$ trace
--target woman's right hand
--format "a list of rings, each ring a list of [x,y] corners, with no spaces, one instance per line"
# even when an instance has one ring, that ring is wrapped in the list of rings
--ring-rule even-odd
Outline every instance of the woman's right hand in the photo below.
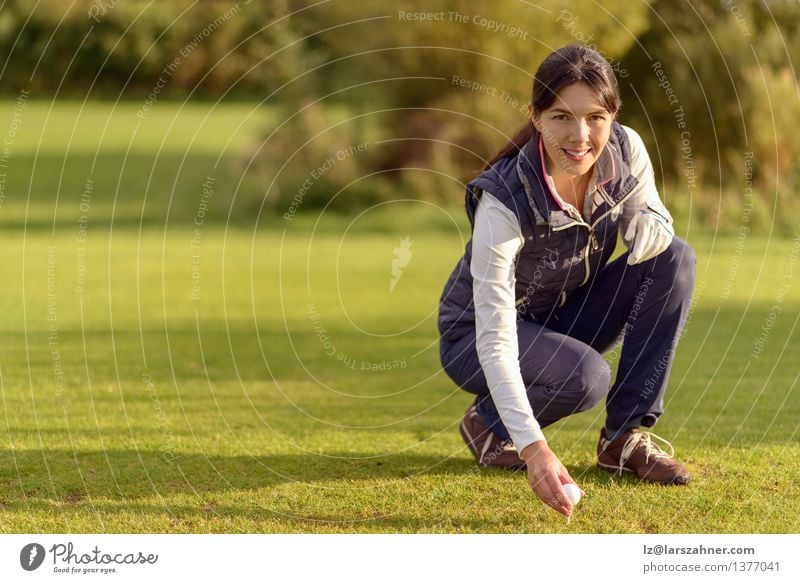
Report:
[[[556,456],[550,449],[545,440],[540,440],[529,445],[524,448],[521,456],[526,463],[529,483],[537,497],[550,507],[566,516],[570,516],[573,507],[561,484],[574,483],[567,470]],[[586,494],[581,490],[582,495]]]

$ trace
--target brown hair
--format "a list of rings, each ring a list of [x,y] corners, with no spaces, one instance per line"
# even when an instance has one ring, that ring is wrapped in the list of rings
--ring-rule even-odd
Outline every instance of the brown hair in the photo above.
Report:
[[[592,88],[608,112],[615,114],[619,110],[622,104],[617,81],[612,67],[600,53],[588,47],[572,44],[561,48],[553,52],[542,61],[534,77],[531,101],[535,112],[540,113],[552,105],[559,91],[564,87],[581,81]],[[536,131],[529,119],[510,141],[496,152],[476,175],[489,168],[497,161],[509,155],[516,154],[533,136]]]

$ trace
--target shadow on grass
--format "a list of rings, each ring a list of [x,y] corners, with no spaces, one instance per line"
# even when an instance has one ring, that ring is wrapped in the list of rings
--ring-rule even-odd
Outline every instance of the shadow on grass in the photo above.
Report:
[[[434,509],[450,503],[446,499],[461,487],[478,488],[487,479],[508,481],[509,491],[527,494],[526,472],[477,467],[471,459],[415,455],[396,455],[378,458],[350,459],[347,452],[314,455],[220,456],[181,455],[168,462],[159,452],[126,450],[82,451],[60,450],[7,451],[0,454],[0,510],[8,516],[5,532],[17,521],[12,516],[20,512],[51,515],[47,532],[119,532],[123,527],[126,532],[335,532],[521,532],[518,518],[508,522],[500,515],[470,516],[471,512],[440,516]],[[531,493],[531,506],[539,510],[527,518],[529,532],[554,531],[562,519],[540,509]],[[583,487],[602,486],[613,480],[609,474],[590,466],[569,466],[570,473],[581,476]],[[442,493],[441,479],[430,485],[419,481],[429,477],[447,478],[447,494]],[[290,483],[292,491],[269,490]],[[376,505],[362,505],[361,497],[376,501]],[[142,520],[131,523],[131,516],[140,516]],[[53,526],[63,521],[65,527]]]
[[[225,493],[274,487],[286,483],[316,485],[323,488],[337,488],[347,482],[420,479],[430,476],[448,476],[456,480],[466,480],[478,477],[525,478],[525,471],[479,467],[471,459],[407,454],[353,458],[351,452],[336,452],[319,455],[312,454],[255,456],[210,456],[113,449],[104,451],[47,450],[7,451],[0,453],[0,492],[6,502],[44,500],[76,504],[88,497],[132,499],[156,495]],[[580,475],[582,483],[604,485],[615,479],[612,475],[593,466],[567,466],[571,474]]]

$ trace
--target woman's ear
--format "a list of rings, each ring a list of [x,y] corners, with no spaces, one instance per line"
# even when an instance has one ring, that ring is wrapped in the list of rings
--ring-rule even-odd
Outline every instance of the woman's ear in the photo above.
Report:
[[[534,111],[533,106],[530,101],[527,105],[528,116],[533,126],[537,131],[541,132],[541,127],[540,114]]]
[[[532,124],[537,131],[541,132],[541,123],[540,114],[538,113],[533,113],[531,117],[531,120]]]

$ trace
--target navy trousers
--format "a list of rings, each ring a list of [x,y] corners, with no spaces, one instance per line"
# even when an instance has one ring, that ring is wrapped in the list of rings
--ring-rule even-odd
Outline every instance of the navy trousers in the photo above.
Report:
[[[532,322],[518,319],[519,363],[529,402],[540,426],[545,427],[564,417],[586,410],[606,399],[605,433],[611,438],[631,427],[652,427],[663,412],[663,402],[675,351],[687,319],[696,276],[696,257],[692,247],[675,236],[669,248],[654,258],[633,266],[627,265],[628,252],[609,263],[573,294],[563,306]],[[478,401],[478,412],[496,435],[508,440],[509,435],[495,407],[476,352],[476,335],[474,330],[455,342],[440,340],[440,353],[443,369],[458,386],[481,397]],[[621,338],[622,344],[616,378],[612,386],[610,368],[602,355],[615,347]]]

